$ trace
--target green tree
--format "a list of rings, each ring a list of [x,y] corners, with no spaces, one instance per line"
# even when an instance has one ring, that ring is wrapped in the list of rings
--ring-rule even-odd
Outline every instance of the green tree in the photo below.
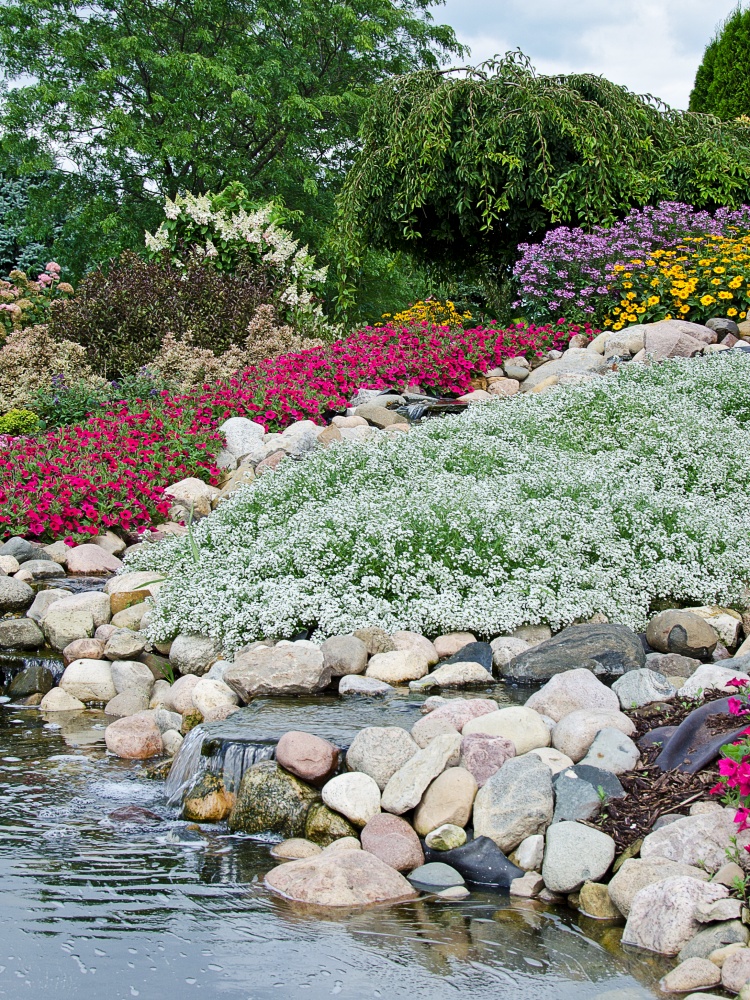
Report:
[[[293,209],[324,220],[333,212],[333,195],[353,155],[359,122],[373,85],[389,76],[427,66],[436,67],[447,53],[462,51],[451,28],[432,23],[429,0],[250,0],[28,0],[6,0],[0,7],[0,66],[10,84],[3,96],[0,125],[7,136],[38,136],[47,149],[59,151],[58,162],[108,197],[113,188],[126,219],[149,214],[136,207],[158,195],[221,190],[230,180],[243,183],[252,196],[275,197]],[[96,211],[104,229],[118,229],[103,204]]]
[[[424,261],[443,265],[447,270],[494,276],[512,261],[517,245],[559,223],[586,227],[611,222],[634,207],[673,197],[703,207],[738,204],[750,196],[750,127],[732,123],[724,126],[707,117],[672,111],[651,98],[642,98],[602,78],[589,75],[538,76],[521,53],[512,54],[458,74],[429,69],[395,78],[382,84],[362,123],[362,149],[347,177],[340,200],[341,231],[348,246],[348,259],[340,277],[344,305],[364,247],[371,246],[408,251]]]
[[[745,69],[750,62],[750,10],[738,5],[722,25],[706,48],[702,62],[696,73],[695,84],[690,96],[689,107],[691,111],[712,114],[724,121],[750,115],[750,80]]]

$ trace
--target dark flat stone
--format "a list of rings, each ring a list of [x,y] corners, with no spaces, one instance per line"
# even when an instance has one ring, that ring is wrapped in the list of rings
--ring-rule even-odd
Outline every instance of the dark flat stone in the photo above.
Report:
[[[607,623],[570,626],[548,640],[519,654],[502,670],[505,681],[520,683],[539,683],[549,680],[552,676],[570,669],[584,668],[589,670],[602,680],[613,680],[632,670],[645,667],[645,654],[640,637],[625,626]]]
[[[489,643],[479,642],[472,642],[463,647],[459,652],[440,662],[439,666],[452,663],[475,662],[479,664],[491,674],[492,672],[492,660],[493,654],[492,649]]]
[[[461,874],[467,883],[478,885],[507,889],[514,879],[522,877],[525,873],[522,869],[511,863],[505,855],[490,838],[482,836],[469,841],[460,847],[447,851],[432,850],[422,842],[426,862],[442,862],[451,866]]]

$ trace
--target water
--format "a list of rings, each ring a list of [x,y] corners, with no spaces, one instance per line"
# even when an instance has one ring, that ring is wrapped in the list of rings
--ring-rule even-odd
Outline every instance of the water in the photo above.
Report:
[[[62,717],[0,706],[0,999],[103,1000],[205,997],[217,1000],[408,998],[421,1000],[640,1000],[659,996],[654,983],[673,962],[619,948],[620,929],[533,902],[512,902],[500,895],[473,893],[468,902],[453,905],[429,900],[355,913],[308,914],[264,891],[261,877],[273,864],[267,843],[227,833],[225,826],[188,827],[164,804],[164,785],[144,778],[145,766],[108,757],[103,746],[104,716],[95,710]],[[124,822],[108,818],[113,811],[132,804],[162,819]],[[257,711],[268,721],[279,705]],[[303,725],[289,713],[286,728]]]

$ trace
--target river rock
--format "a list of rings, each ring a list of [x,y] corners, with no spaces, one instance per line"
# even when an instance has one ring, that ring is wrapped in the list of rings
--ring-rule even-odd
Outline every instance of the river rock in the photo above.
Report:
[[[663,653],[677,653],[684,656],[707,659],[716,647],[718,637],[709,624],[701,617],[691,612],[679,610],[668,610],[656,615],[649,623],[646,632],[646,639],[652,648]]]
[[[569,893],[576,891],[587,881],[599,881],[609,869],[615,854],[615,842],[609,835],[577,822],[561,821],[550,826],[547,832],[542,874],[546,887],[554,892]]]
[[[22,612],[31,606],[34,600],[34,591],[26,582],[9,577],[0,577],[0,612]]]
[[[70,548],[67,554],[67,569],[69,574],[90,576],[97,575],[106,575],[117,572],[122,566],[122,561],[97,544],[86,543]]]
[[[427,674],[428,666],[426,657],[420,653],[413,650],[396,650],[389,652],[377,653],[371,657],[366,670],[366,676],[394,685],[402,684],[408,681],[420,678]]]
[[[66,597],[72,596],[70,590],[59,588],[49,588],[51,589],[41,590],[36,594],[32,603],[27,612],[27,617],[35,621],[40,625],[48,609],[55,603]]]
[[[414,827],[418,834],[424,836],[445,824],[452,824],[459,827],[464,827],[468,824],[477,790],[477,784],[472,774],[462,767],[450,767],[437,776],[426,790],[414,813],[413,821]]]
[[[108,595],[123,592],[142,590],[148,594],[156,594],[165,577],[157,571],[135,571],[123,573],[107,581],[104,587],[104,593]]]
[[[746,671],[714,663],[707,663],[698,667],[679,689],[679,696],[687,698],[694,698],[704,691],[717,690],[736,695],[736,689],[731,682],[736,678],[750,681],[750,677]],[[724,664],[731,663],[736,661],[724,661]]]
[[[37,559],[28,561],[23,564],[23,569],[25,573],[30,573],[34,580],[52,579],[58,577],[63,577],[66,575],[65,570],[62,566],[51,560],[47,559]]]
[[[571,758],[555,749],[550,747],[542,747],[531,751],[528,753],[538,757],[550,770],[553,775],[574,766],[574,762]]]
[[[198,709],[205,719],[218,709],[224,709],[228,706],[236,706],[239,700],[234,691],[223,681],[212,678],[201,676],[192,690],[192,700],[194,707]]]
[[[573,348],[564,352],[561,358],[544,363],[535,369],[522,384],[521,391],[526,392],[534,390],[543,382],[552,377],[559,377],[565,374],[582,374],[586,373],[597,374],[605,372],[609,366],[609,362],[596,352],[583,348]]]
[[[183,802],[183,818],[195,822],[219,822],[227,818],[233,809],[236,799],[235,794],[227,791],[223,781],[219,775],[209,772],[204,772],[185,794]]]
[[[396,647],[390,635],[384,629],[377,627],[367,627],[355,630],[354,635],[364,643],[370,656],[373,656],[380,653],[393,652]]]
[[[539,834],[526,837],[518,846],[509,859],[524,871],[541,871],[544,853],[544,836]]]
[[[392,776],[419,752],[419,747],[406,730],[391,725],[390,727],[366,727],[356,735],[347,753],[346,763],[349,770],[365,773],[374,779],[381,791],[385,788]]]
[[[426,846],[432,850],[447,851],[460,847],[467,842],[466,830],[456,824],[446,823],[428,833],[425,837]]]
[[[381,804],[380,788],[374,779],[367,774],[360,772],[352,772],[339,775],[331,779],[322,787],[322,799],[327,806],[346,817],[354,825],[364,827],[371,818],[380,812]]]
[[[750,980],[750,949],[743,949],[736,952],[728,957],[722,965],[721,974],[721,981],[724,988],[730,991],[739,993]]]
[[[44,643],[44,635],[35,621],[29,618],[11,618],[0,622],[0,649],[22,649],[27,650],[40,648]]]
[[[169,653],[169,660],[173,667],[183,675],[190,674],[201,675],[207,672],[214,662],[221,658],[221,645],[219,641],[204,636],[180,633],[173,641]]]
[[[60,681],[60,687],[70,695],[85,703],[94,702],[108,703],[117,693],[113,680],[111,665],[108,661],[80,659],[73,662],[65,670]]]
[[[600,797],[596,788],[588,782],[580,778],[570,769],[560,773],[553,778],[553,786],[555,794],[555,809],[552,822],[588,820],[596,816],[601,810],[605,800]]]
[[[515,657],[529,648],[530,644],[522,639],[511,636],[501,636],[492,640],[490,644],[493,654],[493,665],[498,674],[502,676],[505,668],[512,660]]]
[[[439,657],[437,651],[433,643],[425,637],[417,633],[406,631],[397,631],[390,636],[397,650],[412,651],[420,653],[427,661],[428,667],[437,664]]]
[[[732,944],[746,945],[750,939],[750,933],[740,919],[741,904],[739,900],[722,899],[713,904],[700,904],[696,907],[695,918],[700,920],[700,909],[723,903],[729,904],[729,909],[734,910],[733,904],[737,904],[736,908],[738,911],[733,919],[723,919],[706,927],[704,921],[700,921],[705,926],[682,948],[679,954],[680,962],[694,957],[707,959],[711,954],[719,949]]]
[[[417,680],[411,681],[409,685],[411,690],[420,691],[433,688],[485,687],[494,683],[493,677],[479,664],[475,662],[452,662],[440,666],[434,671]]]
[[[579,912],[590,918],[609,921],[620,920],[621,914],[610,898],[607,885],[601,883],[588,881],[582,886],[579,895]]]
[[[236,803],[228,820],[229,830],[240,830],[249,834],[271,832],[278,833],[287,838],[307,836],[305,832],[307,815],[311,805],[319,799],[320,793],[285,771],[273,761],[263,761],[248,768],[243,775],[237,795]]]
[[[401,814],[415,807],[420,801],[430,782],[443,771],[453,756],[460,752],[461,736],[457,733],[438,736],[425,749],[419,750],[398,770],[391,776],[383,791],[381,804],[384,811]]]
[[[43,697],[39,707],[42,712],[67,712],[84,710],[85,706],[83,702],[67,693],[62,687],[54,687]]]
[[[527,707],[558,722],[566,715],[577,710],[610,711],[619,711],[620,705],[617,695],[605,685],[588,669],[578,668],[556,674],[538,691],[533,694],[525,703]]]
[[[128,629],[117,629],[107,641],[104,650],[104,657],[110,660],[131,660],[141,655],[144,651],[148,643],[144,634],[136,633]]]
[[[385,813],[379,813],[371,818],[364,827],[361,834],[361,842],[363,850],[368,851],[398,871],[410,871],[424,863],[424,854],[418,837],[410,825],[400,817]]]
[[[474,831],[476,836],[488,836],[505,853],[514,849],[527,837],[544,832],[552,821],[554,808],[551,770],[533,755],[509,759],[479,790],[474,801]]]
[[[48,643],[53,649],[61,651],[77,639],[92,637],[94,630],[94,621],[90,612],[84,609],[76,609],[61,606],[64,602],[60,601],[49,609],[43,621],[43,630]]]
[[[726,852],[732,837],[737,837],[740,848],[750,843],[750,832],[738,833],[734,820],[735,809],[729,808],[681,818],[645,836],[641,849],[641,858],[654,860],[663,858],[684,864],[699,865],[710,872],[715,872],[726,862]]]
[[[666,677],[672,677],[679,676],[688,679],[701,665],[701,661],[695,658],[682,656],[676,653],[661,654],[657,652],[647,653],[646,662],[647,667]]]
[[[627,735],[635,733],[635,726],[627,716],[619,712],[598,712],[583,710],[577,710],[564,717],[555,727],[552,734],[552,743],[555,748],[577,762],[585,756],[593,742],[597,733],[606,728],[614,728]]]
[[[84,639],[75,640],[62,650],[64,665],[66,666],[77,659],[102,659],[104,650],[105,642],[96,638],[82,638]]]
[[[274,859],[287,861],[298,860],[319,855],[322,849],[319,845],[303,838],[291,838],[273,846],[269,852]]]
[[[426,716],[418,720],[412,728],[411,733],[412,737],[420,748],[425,748],[436,736],[457,732],[456,728],[445,717],[436,717],[435,713],[431,713]]]
[[[146,665],[137,661],[122,660],[111,663],[111,675],[117,694],[127,691],[141,693],[148,701],[154,682],[153,675]]]
[[[291,900],[326,907],[355,907],[378,903],[392,903],[413,899],[418,894],[403,876],[368,851],[347,851],[325,852],[315,857],[288,862],[271,870],[266,876],[265,883],[267,887]]]
[[[367,648],[362,640],[353,635],[343,635],[332,637],[324,641],[319,650],[323,655],[325,668],[330,669],[331,677],[362,674],[367,666]]]
[[[192,699],[192,694],[193,690],[200,678],[195,675],[190,674],[179,678],[171,685],[168,693],[164,695],[163,702],[164,706],[181,715],[193,710],[194,706]]]
[[[645,886],[633,898],[621,942],[666,955],[675,955],[700,929],[700,924],[694,919],[694,909],[699,903],[710,902],[728,895],[726,887],[702,882],[690,877],[669,877],[658,882]]]
[[[127,591],[110,595],[110,608],[113,615],[114,615],[145,602],[147,595],[144,591]]]
[[[417,868],[410,873],[409,880],[419,885],[425,886],[431,889],[444,888],[465,885],[465,880],[457,870],[442,862],[431,862]]]
[[[226,450],[237,459],[241,460],[245,455],[249,454],[258,443],[262,443],[265,433],[264,425],[244,417],[232,417],[224,421],[217,430],[225,436],[226,444]]]
[[[700,990],[721,984],[721,972],[714,964],[706,959],[694,957],[684,961],[660,980],[659,986],[662,992],[669,993],[685,993],[692,990]]]
[[[276,761],[285,769],[310,784],[317,785],[327,781],[335,772],[338,765],[339,755],[338,749],[326,740],[305,732],[291,731],[284,734],[279,741],[276,748]]]
[[[611,880],[608,887],[611,898],[622,914],[627,917],[630,911],[633,899],[642,888],[662,881],[667,878],[692,878],[705,882],[710,878],[708,873],[697,867],[659,858],[651,860],[639,858],[631,858],[625,860]]]
[[[645,655],[639,637],[625,626],[606,623],[569,626],[550,639],[516,656],[504,670],[504,679],[521,683],[535,683],[549,680],[554,675],[577,668],[589,670],[601,679],[613,679],[633,669],[642,668],[645,664]]]
[[[318,648],[293,644],[292,645],[271,647],[261,646],[247,653],[237,655],[233,665],[224,673],[224,682],[236,692],[242,701],[247,702],[258,695],[278,695],[311,693],[324,689],[331,681],[330,669],[325,666],[323,655]]]
[[[461,750],[460,765],[472,774],[479,789],[483,786],[489,778],[501,768],[506,761],[515,756],[515,746],[511,741],[503,737],[495,736],[485,733],[474,733],[464,736],[461,742]]]
[[[321,801],[311,804],[305,823],[305,837],[309,840],[324,847],[343,840],[357,839],[358,829],[342,815],[332,810]]]
[[[53,674],[49,668],[41,664],[33,664],[24,668],[14,676],[7,690],[8,696],[13,700],[40,693],[45,696],[55,685]]]
[[[5,558],[9,556],[15,558],[19,565],[33,559],[37,559],[50,558],[48,553],[45,552],[44,547],[37,543],[31,542],[19,536],[13,536],[5,541],[0,547],[0,556]]]
[[[469,632],[452,632],[437,637],[434,641],[434,647],[440,659],[452,656],[469,644],[477,641],[475,635]]]
[[[438,706],[429,712],[434,719],[444,719],[450,722],[457,731],[461,731],[468,722],[475,718],[497,711],[497,702],[488,698],[457,698],[448,700],[444,699]],[[428,698],[428,702],[433,700]]]
[[[550,732],[539,714],[532,709],[522,706],[511,706],[473,719],[463,727],[463,732],[465,736],[475,733],[484,733],[494,736],[499,736],[512,742],[519,756],[535,748],[549,746],[550,742]]]
[[[149,703],[148,697],[143,691],[137,690],[128,690],[118,694],[106,704],[104,710],[106,715],[117,718],[124,718],[136,715],[148,709]]]
[[[339,682],[338,692],[340,696],[371,697],[383,697],[393,693],[394,689],[391,685],[374,679],[356,675],[345,675]]]
[[[493,652],[490,644],[483,642],[472,642],[462,646],[459,651],[447,658],[441,665],[474,663],[484,668],[486,672],[492,674],[493,658]]]
[[[581,764],[617,774],[622,774],[634,769],[640,760],[640,753],[635,743],[627,736],[617,729],[610,727],[599,731],[595,737],[586,755],[581,759]]]
[[[163,752],[163,745],[160,731],[156,725],[148,719],[138,716],[132,716],[128,718],[122,718],[110,724],[105,731],[105,742],[109,751],[119,757],[130,759],[146,759],[159,755]]]
[[[670,683],[665,675],[648,668],[630,671],[612,684],[612,691],[616,693],[620,706],[624,711],[650,704],[654,702],[660,702],[672,700],[676,694],[676,688]]]
[[[68,595],[55,604],[55,610],[60,611],[69,609],[88,611],[92,616],[95,629],[110,622],[111,618],[110,597],[101,591],[86,591],[81,593]],[[48,611],[42,622],[46,622]]]

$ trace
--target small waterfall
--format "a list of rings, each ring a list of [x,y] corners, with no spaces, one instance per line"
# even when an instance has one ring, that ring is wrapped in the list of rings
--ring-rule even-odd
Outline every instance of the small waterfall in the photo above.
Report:
[[[56,683],[58,683],[64,671],[64,665],[61,657],[56,655],[44,656],[30,656],[25,651],[4,651],[0,653],[0,688],[7,688],[15,676],[27,668],[42,667],[49,669]]]

